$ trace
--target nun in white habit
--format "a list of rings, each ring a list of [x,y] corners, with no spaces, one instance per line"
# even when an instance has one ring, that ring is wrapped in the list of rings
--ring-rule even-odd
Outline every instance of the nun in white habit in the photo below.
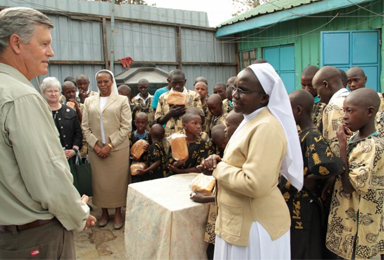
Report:
[[[244,115],[244,119],[229,141],[222,158],[216,155],[212,155],[202,162],[202,167],[205,173],[213,172],[212,176],[216,177],[218,213],[216,224],[216,237],[214,259],[290,259],[290,218],[288,208],[282,195],[277,186],[280,173],[294,186],[300,191],[303,185],[303,165],[300,145],[296,127],[287,93],[284,84],[271,65],[266,63],[252,65],[239,73],[233,91],[233,103],[235,111]]]

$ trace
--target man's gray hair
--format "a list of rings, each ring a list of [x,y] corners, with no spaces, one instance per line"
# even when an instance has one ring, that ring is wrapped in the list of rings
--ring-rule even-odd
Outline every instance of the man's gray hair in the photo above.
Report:
[[[59,90],[60,93],[61,91],[61,85],[57,78],[53,77],[48,77],[43,80],[41,85],[40,86],[40,87],[43,94],[45,92],[47,88],[53,87],[57,87]]]
[[[0,53],[1,55],[7,46],[8,46],[11,34],[17,34],[25,44],[28,44],[30,40],[33,36],[35,32],[35,25],[44,25],[49,28],[53,28],[54,26],[51,20],[47,16],[36,10],[30,8],[20,7],[13,8],[6,8],[0,12]]]

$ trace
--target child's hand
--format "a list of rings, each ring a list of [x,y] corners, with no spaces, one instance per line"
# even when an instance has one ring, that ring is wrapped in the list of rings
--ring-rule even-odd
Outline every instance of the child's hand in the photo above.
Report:
[[[146,172],[146,169],[138,169],[136,170],[137,174],[135,174],[140,176],[146,174],[147,170]]]
[[[337,177],[333,176],[329,178],[328,179],[322,191],[321,198],[322,201],[326,201],[328,197],[332,194],[333,188],[336,178]]]
[[[180,173],[180,169],[174,165],[173,164],[169,164],[168,167],[169,170],[175,173]]]
[[[347,135],[350,135],[351,131],[346,127],[342,124],[340,124],[336,133],[340,146],[346,146],[347,144]]]
[[[190,195],[190,199],[196,202],[202,203],[206,203],[207,196],[203,195],[202,193],[196,192],[192,192]]]
[[[143,147],[146,152],[147,152],[149,147],[149,143],[146,143]]]
[[[185,163],[186,161],[186,159],[182,159],[182,160],[175,161],[171,164],[174,166],[178,168],[179,167]]]
[[[320,178],[313,174],[311,174],[307,176],[304,179],[304,187],[309,190],[313,192],[315,192],[316,188],[317,180]]]

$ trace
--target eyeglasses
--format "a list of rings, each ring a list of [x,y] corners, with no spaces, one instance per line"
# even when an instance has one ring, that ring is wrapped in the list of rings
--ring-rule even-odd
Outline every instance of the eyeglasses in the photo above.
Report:
[[[246,91],[236,87],[235,85],[231,85],[230,87],[232,90],[232,95],[236,93],[236,92],[240,95],[255,93],[260,93],[265,94],[265,91],[260,90]]]

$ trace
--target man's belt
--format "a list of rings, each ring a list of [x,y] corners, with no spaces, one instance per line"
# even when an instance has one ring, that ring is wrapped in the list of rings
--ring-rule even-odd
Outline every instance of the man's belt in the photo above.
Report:
[[[37,220],[26,224],[20,225],[0,225],[0,232],[14,232],[12,231],[15,230],[15,227],[17,231],[22,231],[27,230],[41,226],[42,226],[51,222],[55,220],[57,218],[51,218],[53,219],[45,220]]]

